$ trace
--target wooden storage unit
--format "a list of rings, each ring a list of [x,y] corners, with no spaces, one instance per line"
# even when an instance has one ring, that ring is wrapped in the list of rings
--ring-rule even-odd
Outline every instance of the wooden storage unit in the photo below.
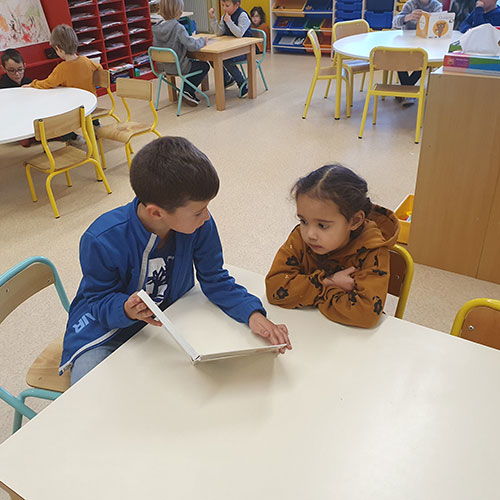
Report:
[[[409,249],[416,262],[500,284],[500,140],[500,77],[468,74],[446,73],[439,70],[430,76],[430,80],[411,226]]]

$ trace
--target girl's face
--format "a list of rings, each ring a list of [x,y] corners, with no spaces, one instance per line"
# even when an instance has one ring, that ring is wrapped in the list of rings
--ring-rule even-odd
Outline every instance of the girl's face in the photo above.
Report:
[[[258,12],[255,11],[252,13],[251,20],[254,26],[259,26],[261,23],[261,18]]]
[[[349,222],[340,212],[337,205],[333,201],[327,200],[321,200],[304,194],[297,197],[297,217],[299,218],[301,235],[304,241],[316,254],[323,255],[342,248],[349,243],[351,232],[361,226],[365,219],[363,211],[357,211]]]

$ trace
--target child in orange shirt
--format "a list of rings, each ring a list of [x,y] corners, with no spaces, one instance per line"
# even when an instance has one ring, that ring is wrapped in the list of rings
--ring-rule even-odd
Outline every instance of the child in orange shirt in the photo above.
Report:
[[[367,195],[367,183],[348,168],[338,165],[327,165],[298,180],[292,191],[296,200],[299,223],[277,254],[266,278],[266,289],[268,301],[286,308],[313,306],[329,319],[348,325],[368,328],[376,325],[383,310],[389,283],[389,249],[396,243],[399,230],[399,221],[390,210],[372,204]]]
[[[256,6],[251,9],[250,13],[251,23],[251,28],[259,29],[266,33],[266,51],[270,51],[270,31],[269,27],[266,23],[265,14],[261,6]],[[258,47],[262,53],[264,51],[263,44],[259,44],[258,43]]]

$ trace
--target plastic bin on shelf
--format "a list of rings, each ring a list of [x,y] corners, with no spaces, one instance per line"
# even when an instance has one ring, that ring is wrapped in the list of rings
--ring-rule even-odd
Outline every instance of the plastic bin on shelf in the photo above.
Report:
[[[304,8],[304,14],[313,14],[316,12],[332,12],[332,4],[331,0],[308,0],[306,5]]]
[[[361,13],[362,9],[362,2],[360,1],[353,2],[341,1],[337,1],[335,5],[336,12],[337,11],[351,12],[355,11]]]
[[[409,193],[406,197],[395,210],[395,214],[398,218],[400,223],[400,230],[397,242],[407,244],[409,240],[410,229],[411,221],[411,217],[413,209],[414,199],[414,195]]]
[[[279,11],[282,11],[286,12],[286,16],[291,17],[298,16],[302,17],[304,14],[303,10],[306,5],[306,0],[276,0],[274,4],[272,9],[275,13],[279,15]]]
[[[371,28],[376,29],[383,29],[392,27],[392,21],[393,15],[392,11],[390,12],[379,12],[365,11],[365,19],[369,24]]]
[[[329,18],[325,18],[322,23],[320,27],[321,30],[332,30],[332,21],[331,17]]]
[[[273,26],[274,29],[288,29],[290,26],[291,22],[293,18],[285,17],[277,17],[275,22]]]
[[[292,52],[298,52],[303,51],[304,47],[303,44],[306,37],[305,32],[297,32],[289,31],[287,32],[278,32],[275,37],[273,42],[273,46],[275,49],[286,50]]]
[[[393,11],[394,7],[394,0],[366,0],[365,4],[365,8],[367,11],[380,12],[384,12]]]
[[[320,46],[321,52],[329,52],[332,47],[332,40],[331,33],[317,32],[318,39]],[[312,45],[308,37],[304,43],[305,52],[312,53],[313,51]]]
[[[324,20],[324,19],[320,17],[321,18],[310,16],[312,17],[308,17],[306,22],[304,28],[308,30],[311,29],[319,30]]]
[[[346,21],[351,20],[360,19],[362,15],[361,11],[348,12],[336,10],[335,13],[335,21],[338,22]]]

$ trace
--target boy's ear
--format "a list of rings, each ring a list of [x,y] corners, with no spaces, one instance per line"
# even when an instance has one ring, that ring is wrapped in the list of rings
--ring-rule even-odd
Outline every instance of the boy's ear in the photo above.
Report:
[[[363,210],[360,210],[354,214],[351,218],[350,223],[350,230],[353,231],[357,229],[364,223],[365,219],[365,214]]]
[[[160,218],[164,215],[166,211],[162,208],[155,204],[149,203],[145,206],[146,212],[150,218]]]

